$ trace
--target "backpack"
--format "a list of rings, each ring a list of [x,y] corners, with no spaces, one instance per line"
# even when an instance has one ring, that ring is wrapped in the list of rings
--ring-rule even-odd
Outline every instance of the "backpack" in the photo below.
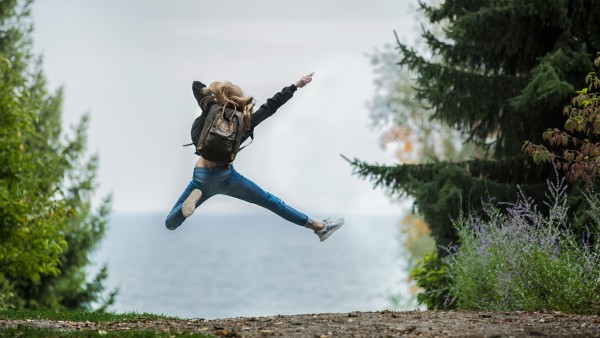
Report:
[[[244,121],[242,112],[217,104],[213,104],[209,109],[205,119],[203,128],[200,128],[201,122],[199,116],[192,125],[191,134],[192,141],[196,148],[196,154],[210,161],[221,164],[228,164],[234,161],[237,154],[243,147],[240,150],[241,141],[244,135],[245,131]]]

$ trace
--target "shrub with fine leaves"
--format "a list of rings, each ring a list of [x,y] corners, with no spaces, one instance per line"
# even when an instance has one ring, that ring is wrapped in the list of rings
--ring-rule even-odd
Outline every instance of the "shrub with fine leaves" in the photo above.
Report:
[[[590,206],[588,212],[593,221],[581,235],[574,232],[569,221],[565,181],[557,178],[555,182],[548,182],[548,190],[544,204],[546,208],[541,208],[521,192],[516,203],[497,203],[492,200],[484,203],[482,216],[464,215],[454,222],[460,238],[460,247],[450,247],[451,254],[444,259],[448,266],[448,272],[451,282],[450,289],[458,309],[473,309],[502,311],[521,310],[529,311],[545,309],[561,311],[567,313],[600,314],[600,201],[597,194],[589,192],[586,196]]]

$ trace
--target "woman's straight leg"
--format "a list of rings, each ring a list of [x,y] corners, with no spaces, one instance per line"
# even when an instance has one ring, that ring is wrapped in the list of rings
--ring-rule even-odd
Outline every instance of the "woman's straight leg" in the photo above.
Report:
[[[232,168],[233,174],[226,184],[227,184],[227,189],[220,192],[222,193],[263,207],[273,212],[283,218],[291,222],[308,228],[309,217],[305,214],[284,203],[281,199],[267,192],[250,180],[240,174]]]

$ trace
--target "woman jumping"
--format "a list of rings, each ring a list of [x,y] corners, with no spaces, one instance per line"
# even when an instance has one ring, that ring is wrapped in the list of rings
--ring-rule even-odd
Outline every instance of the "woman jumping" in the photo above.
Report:
[[[200,156],[193,171],[193,178],[167,217],[165,223],[167,229],[174,230],[182,224],[186,218],[191,216],[195,209],[211,197],[220,194],[231,196],[263,207],[273,212],[286,220],[313,230],[322,242],[343,225],[344,219],[317,221],[287,205],[277,197],[265,191],[257,185],[237,172],[232,163],[226,164],[221,164],[210,161]],[[245,127],[242,142],[252,135],[256,126],[272,115],[285,103],[291,98],[296,90],[311,82],[314,72],[303,77],[295,83],[283,89],[272,97],[253,114],[253,97],[244,95],[243,91],[237,86],[229,82],[213,82],[207,87],[200,82],[194,81],[192,87],[193,94],[201,109],[200,124],[201,130],[211,106],[216,104],[220,107],[231,106],[243,113]]]

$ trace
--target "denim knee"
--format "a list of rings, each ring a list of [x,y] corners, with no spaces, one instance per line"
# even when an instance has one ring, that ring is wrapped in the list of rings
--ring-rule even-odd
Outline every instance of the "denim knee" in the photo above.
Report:
[[[179,222],[177,219],[176,215],[174,215],[173,213],[168,215],[165,221],[165,227],[169,230],[173,230],[177,229],[180,226],[182,222]]]
[[[174,226],[169,224],[168,220],[166,220],[165,223],[165,227],[169,230],[174,230],[179,226]]]

